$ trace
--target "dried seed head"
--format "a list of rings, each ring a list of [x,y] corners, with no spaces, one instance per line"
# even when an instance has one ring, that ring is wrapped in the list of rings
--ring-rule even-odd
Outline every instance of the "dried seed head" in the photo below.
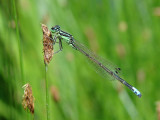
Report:
[[[44,62],[45,64],[49,64],[53,56],[53,43],[54,43],[52,39],[53,39],[52,36],[52,35],[47,26],[43,24],[40,26],[42,27],[43,35],[43,45],[44,49],[43,47],[44,57]]]
[[[25,110],[28,108],[33,115],[34,113],[34,98],[32,94],[32,88],[31,87],[28,83],[26,84],[22,87],[24,90],[24,92],[22,104]]]

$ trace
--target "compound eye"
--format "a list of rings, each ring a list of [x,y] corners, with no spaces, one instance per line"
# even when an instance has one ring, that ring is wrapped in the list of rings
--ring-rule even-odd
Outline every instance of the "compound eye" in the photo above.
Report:
[[[56,28],[54,27],[51,28],[52,30],[56,30]]]
[[[51,28],[54,30],[59,30],[60,28],[61,27],[57,25]]]
[[[60,26],[58,25],[56,25],[57,29],[60,29]]]
[[[57,31],[60,30],[60,26],[57,25],[51,28],[53,31]]]

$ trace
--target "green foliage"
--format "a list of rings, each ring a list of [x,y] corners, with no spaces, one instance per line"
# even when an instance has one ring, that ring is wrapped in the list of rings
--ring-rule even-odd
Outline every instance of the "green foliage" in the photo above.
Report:
[[[22,87],[24,81],[32,86],[33,93],[35,100],[35,109],[34,120],[46,120],[46,107],[45,70],[43,58],[43,52],[41,23],[45,24],[50,28],[56,25],[60,25],[62,30],[66,31],[73,35],[76,40],[83,43],[90,49],[100,56],[111,61],[122,69],[123,78],[129,83],[142,92],[142,98],[139,98],[135,95],[127,88],[117,82],[111,82],[98,75],[86,61],[85,57],[78,52],[63,43],[63,51],[54,55],[50,64],[48,65],[47,78],[49,86],[49,112],[51,120],[118,120],[146,120],[157,119],[156,103],[160,98],[160,81],[160,66],[159,62],[160,44],[160,2],[157,0],[148,0],[144,1],[132,0],[133,1],[125,0],[89,0],[85,1],[69,0],[48,0],[44,1],[32,0],[19,0],[15,1],[15,10],[13,0],[2,0],[0,3],[0,119],[5,120],[13,120],[32,119],[30,113],[24,110],[22,106],[22,101],[23,91]],[[58,50],[58,43],[54,47],[54,51]],[[17,22],[16,18],[17,13]]]

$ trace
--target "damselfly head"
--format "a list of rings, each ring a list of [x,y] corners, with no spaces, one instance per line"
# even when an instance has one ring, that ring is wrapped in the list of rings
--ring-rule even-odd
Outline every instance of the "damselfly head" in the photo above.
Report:
[[[60,30],[60,26],[58,25],[57,25],[53,27],[52,26],[51,30],[53,33],[58,32]]]

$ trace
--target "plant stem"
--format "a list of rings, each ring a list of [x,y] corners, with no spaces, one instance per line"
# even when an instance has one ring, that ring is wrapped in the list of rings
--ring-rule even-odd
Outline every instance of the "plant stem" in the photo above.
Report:
[[[46,86],[46,108],[47,116],[47,120],[49,120],[49,94],[47,93],[49,93],[48,89],[48,85],[47,72],[48,67],[46,63],[45,66],[45,80],[46,84],[45,82]]]
[[[21,85],[21,86],[25,84],[24,78],[23,67],[22,53],[22,47],[20,39],[19,29],[18,22],[17,13],[15,0],[12,0],[13,8],[13,14],[15,22],[16,30],[16,35],[18,44],[19,54],[20,69],[21,74],[20,72],[21,77],[22,78],[20,78],[22,82]],[[29,118],[27,114],[27,120]]]
[[[21,75],[22,85],[24,85],[24,80],[23,67],[22,53],[22,48],[20,38],[19,30],[18,23],[17,14],[15,0],[12,0],[13,6],[14,16],[16,28],[16,34],[18,42],[19,54],[20,59],[19,57],[20,61],[20,67]]]

